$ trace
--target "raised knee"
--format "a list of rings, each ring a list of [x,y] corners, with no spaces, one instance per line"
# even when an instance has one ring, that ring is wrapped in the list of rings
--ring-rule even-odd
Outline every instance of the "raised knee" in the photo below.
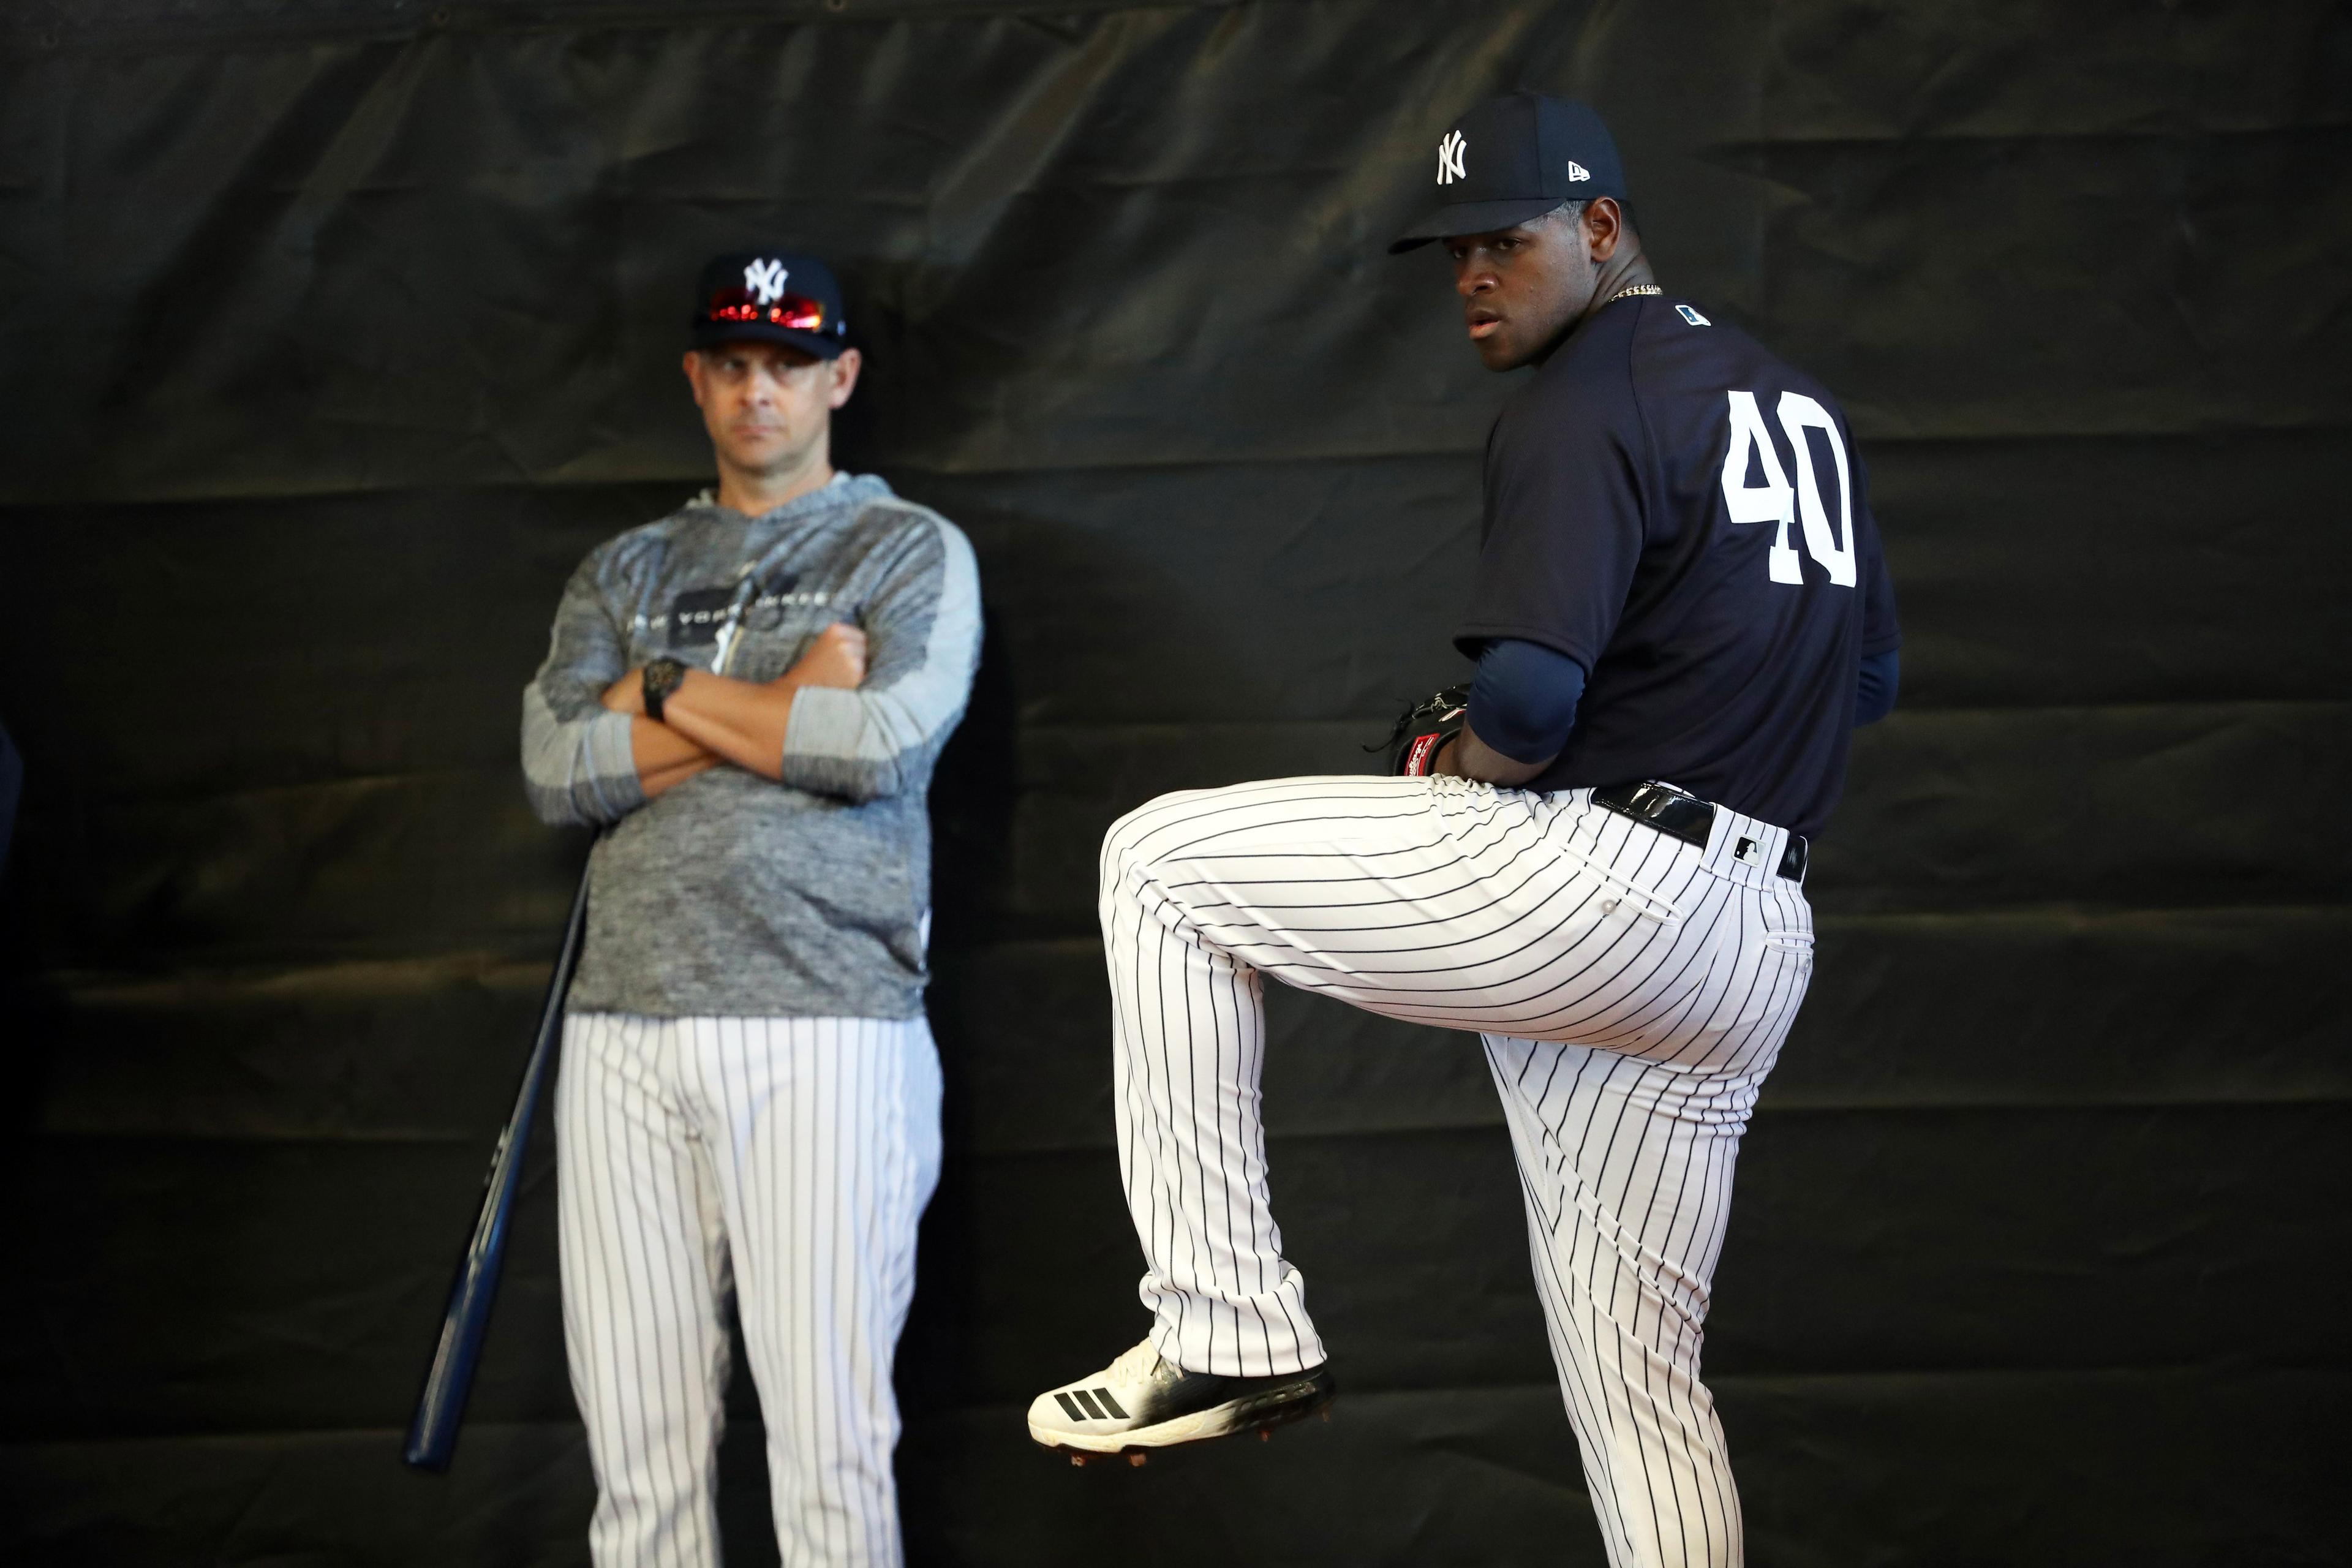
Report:
[[[1162,795],[1119,817],[1106,833],[1100,858],[1102,882],[1107,886],[1124,880],[1129,873],[1146,871],[1153,861],[1152,840],[1167,826],[1171,814],[1170,807],[1198,791]]]

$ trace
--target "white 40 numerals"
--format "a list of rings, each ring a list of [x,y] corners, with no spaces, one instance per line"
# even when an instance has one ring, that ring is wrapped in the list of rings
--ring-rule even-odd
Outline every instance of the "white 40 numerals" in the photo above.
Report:
[[[1775,522],[1777,529],[1769,553],[1769,577],[1775,583],[1800,584],[1803,581],[1798,553],[1790,542],[1790,523],[1801,521],[1806,551],[1826,572],[1831,584],[1851,587],[1857,582],[1852,521],[1852,492],[1847,456],[1837,426],[1822,404],[1804,394],[1784,390],[1778,402],[1778,418],[1795,457],[1799,482],[1793,493],[1753,392],[1728,391],[1730,440],[1720,482],[1733,523]],[[1814,468],[1813,451],[1804,433],[1810,427],[1823,432],[1835,464],[1840,513],[1836,531],[1832,530]],[[1760,463],[1762,484],[1748,483],[1751,455]]]

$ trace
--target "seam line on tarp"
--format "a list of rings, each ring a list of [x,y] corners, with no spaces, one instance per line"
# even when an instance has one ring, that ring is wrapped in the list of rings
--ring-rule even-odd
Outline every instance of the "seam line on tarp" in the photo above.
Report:
[[[1695,152],[1743,154],[1802,150],[1835,151],[1914,145],[1999,147],[2026,144],[2174,143],[2205,142],[2238,142],[2352,132],[2352,121],[2325,120],[2286,121],[2268,127],[2214,127],[2176,131],[2119,127],[2112,130],[2001,132],[1940,131],[1784,136],[1699,143]]]
[[[0,521],[10,512],[143,508],[299,505],[467,492],[543,491],[569,493],[662,487],[689,489],[710,483],[709,473],[683,471],[572,479],[470,479],[374,487],[327,484],[260,490],[200,490],[149,495],[26,497],[0,492]],[[1377,449],[1068,463],[1001,467],[941,466],[887,461],[872,470],[897,484],[899,479],[1023,482],[1046,479],[1288,467],[1305,468],[1476,460],[1483,447],[1387,447]],[[2115,429],[2048,428],[1935,434],[1873,434],[1864,430],[1857,438],[1871,448],[1943,448],[2005,445],[2031,447],[2055,445],[2203,442],[2235,437],[2336,437],[2352,434],[2352,423],[2197,423],[2177,427]]]
[[[98,53],[159,55],[260,44],[308,45],[338,42],[411,42],[446,37],[583,34],[709,27],[795,26],[898,21],[960,21],[1238,10],[1308,4],[1309,0],[999,0],[985,4],[960,4],[955,0],[846,0],[837,7],[814,0],[761,7],[742,4],[585,5],[559,14],[529,14],[521,7],[478,7],[460,1],[398,0],[359,8],[349,17],[314,16],[272,24],[244,18],[207,22],[162,15],[123,20],[73,23],[68,6],[55,6],[44,18],[19,18],[0,38],[0,56],[37,59],[66,54]]]
[[[2274,902],[2166,905],[2140,903],[2092,904],[2079,900],[1991,905],[1971,910],[1924,909],[1851,910],[1820,917],[1818,930],[1855,930],[1891,925],[2032,921],[2069,923],[2260,916],[2307,919],[2341,918],[2352,910],[2352,901],[2326,903],[2296,899]],[[175,984],[171,975],[284,974],[361,963],[430,963],[435,954],[319,949],[315,959],[289,963],[282,944],[229,944],[212,958],[195,956],[157,983]],[[992,942],[941,945],[933,950],[941,970],[950,962],[961,964],[1001,946],[1099,942],[1074,911],[1057,921],[1017,914],[1002,918],[1006,924],[1021,923],[1024,933]],[[113,985],[154,978],[153,969],[110,968],[91,962],[75,962],[31,972],[47,987],[71,990],[64,975],[113,976],[103,984]],[[509,963],[546,964],[545,953],[533,957],[519,940]],[[8,994],[8,986],[0,982],[0,997]],[[529,940],[544,941],[543,931]]]
[[[2152,1114],[2235,1115],[2261,1111],[2325,1111],[2352,1109],[2352,1094],[2324,1092],[2305,1096],[2263,1095],[2241,1098],[2156,1099],[1872,1100],[1776,1103],[1768,1098],[1752,1112],[1750,1123],[1836,1117],[2008,1116],[2142,1117]],[[87,1130],[37,1125],[33,1134],[41,1142],[61,1144],[317,1149],[360,1144],[374,1150],[485,1150],[497,1131],[427,1134],[366,1131],[296,1132],[242,1130],[214,1131],[162,1129]],[[1439,1139],[1501,1131],[1505,1125],[1499,1105],[1492,1119],[1397,1122],[1306,1131],[1267,1131],[1270,1149]],[[960,1158],[992,1161],[1089,1158],[1116,1152],[1116,1144],[1106,1140],[1033,1144],[960,1143],[953,1146]]]
[[[84,817],[95,811],[136,810],[173,806],[199,807],[297,794],[335,791],[361,792],[420,783],[508,777],[512,770],[501,763],[352,774],[209,791],[165,788],[152,794],[109,795],[90,791],[77,795],[69,810]],[[1916,717],[2148,713],[2176,715],[2200,708],[2224,711],[2252,709],[2309,710],[2352,706],[2352,697],[2232,697],[2084,703],[1922,704],[1898,710],[1884,723]],[[1034,721],[1016,725],[1013,732],[1040,735],[1114,733],[1129,736],[1218,734],[1275,730],[1292,734],[1308,732],[1364,733],[1391,721],[1387,717],[1361,716],[1322,719],[1090,721]],[[41,801],[26,803],[21,819],[39,825],[62,807]]]
[[[2011,1365],[1896,1366],[1859,1370],[1705,1371],[1708,1386],[1755,1387],[1774,1384],[2003,1377],[2137,1378],[2165,1373],[2232,1380],[2249,1372],[2272,1375],[2343,1375],[2346,1370],[2339,1362],[2261,1361],[2240,1355],[2233,1346],[2229,1353],[2207,1359],[2083,1364],[2025,1363]],[[1450,1399],[1463,1392],[1493,1393],[1521,1392],[1556,1405],[1560,1394],[1557,1380],[1466,1380],[1422,1385],[1346,1384],[1346,1397],[1391,1400]],[[934,1408],[925,1416],[908,1415],[909,1426],[919,1420],[1018,1411],[1024,1407],[1016,1404],[979,1403]]]
[[[39,972],[45,989],[68,1000],[94,992],[144,996],[192,986],[249,996],[285,992],[309,994],[311,984],[328,984],[341,993],[380,995],[382,991],[354,984],[366,972],[386,973],[406,982],[436,976],[478,984],[511,970],[531,989],[543,983],[551,957],[540,936],[509,949],[476,947],[402,954],[331,956],[308,962],[192,961],[166,971],[66,965]],[[2120,907],[2095,910],[2070,904],[2014,905],[1967,910],[1846,911],[1816,912],[1816,932],[1860,931],[1890,927],[1968,927],[2021,922],[2096,925],[2241,919],[2251,916],[2319,922],[2352,918],[2352,902],[2286,901],[2237,904]],[[1097,934],[1072,932],[1009,936],[958,945],[934,945],[935,980],[951,965],[959,972],[1006,950],[1063,949],[1074,955],[1099,952]]]
[[[2339,1363],[2254,1359],[2232,1349],[2202,1359],[2086,1364],[2023,1363],[1995,1365],[1894,1367],[1842,1370],[1706,1371],[1706,1381],[1713,1388],[1765,1390],[1779,1384],[1866,1384],[1895,1381],[2140,1379],[2154,1375],[2228,1384],[2282,1377],[2342,1377],[2346,1370]],[[259,1446],[286,1439],[344,1438],[396,1448],[403,1427],[345,1426],[283,1426],[118,1435],[13,1437],[0,1444],[0,1454],[22,1454],[49,1449],[179,1445]],[[1556,1411],[1560,1389],[1553,1378],[1403,1385],[1348,1382],[1347,1401],[1458,1403],[1463,1394],[1523,1394]],[[941,1405],[905,1415],[906,1426],[950,1423],[966,1418],[1008,1422],[1025,1406],[1018,1403],[991,1401]],[[467,1433],[570,1430],[584,1443],[576,1414],[536,1418],[467,1418]],[[757,1410],[730,1411],[730,1425],[758,1426]]]
[[[1769,1090],[1751,1116],[1751,1121],[1835,1117],[1898,1117],[2023,1114],[2092,1117],[2137,1117],[2154,1113],[2237,1114],[2259,1111],[2352,1110],[2352,1095],[2322,1093],[2305,1098],[2273,1096],[2235,1099],[2203,1098],[2174,1100],[2112,1099],[2073,1101],[1974,1100],[1937,1101],[1868,1101],[1791,1105],[1774,1103]],[[1430,1140],[1506,1129],[1499,1105],[1493,1119],[1372,1125],[1318,1131],[1267,1131],[1269,1146],[1297,1147],[1371,1141]],[[958,1145],[960,1156],[992,1160],[1053,1159],[1116,1153],[1115,1142],[1028,1145]]]
[[[2266,697],[2235,696],[2171,700],[2130,700],[2109,702],[1988,703],[1899,706],[1886,722],[1907,712],[1936,715],[2105,713],[2135,710],[2168,713],[2197,707],[2230,710],[2250,707],[2290,708],[2342,707],[2352,703],[2352,694],[2306,697]],[[1360,727],[1392,722],[1392,718],[1353,715],[1332,718],[1286,718],[1206,720],[1175,719],[1132,721],[1045,720],[1023,722],[1016,730],[1033,733],[1113,730],[1131,733],[1162,731],[1185,734],[1271,728],[1296,731]]]

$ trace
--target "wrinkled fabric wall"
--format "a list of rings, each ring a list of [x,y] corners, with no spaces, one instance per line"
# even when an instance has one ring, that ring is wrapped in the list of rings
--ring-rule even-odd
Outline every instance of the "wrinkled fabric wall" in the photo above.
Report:
[[[0,1292],[0,1540],[20,1563],[581,1563],[591,1482],[562,1369],[544,1139],[468,1428],[448,1479],[406,1474],[396,1449],[585,844],[531,821],[516,776],[517,701],[571,564],[706,482],[708,452],[676,370],[688,279],[703,254],[771,234],[837,258],[873,367],[840,437],[851,458],[961,522],[980,550],[990,630],[974,707],[940,776],[937,1021],[950,1072],[950,1154],[902,1361],[905,1511],[919,1563],[1559,1563],[1600,1557],[1531,1289],[1505,1132],[1471,1044],[1277,994],[1268,1092],[1276,1200],[1347,1390],[1331,1425],[1113,1473],[1059,1467],[1026,1446],[1021,1406],[1135,1338],[1137,1258],[1115,1179],[1092,868],[1102,827],[1158,791],[1297,771],[1359,770],[1399,700],[1461,672],[1444,638],[1469,577],[1483,432],[1507,391],[1461,342],[1440,258],[1381,252],[1427,193],[1434,138],[1460,106],[1512,84],[1589,95],[1616,125],[1660,274],[1827,380],[1861,437],[1908,632],[1902,710],[1858,741],[1848,804],[1815,860],[1820,975],[1746,1149],[1707,1352],[1761,1563],[2339,1562],[2347,1182],[2352,585],[2352,21],[2332,5],[1521,5],[1358,0],[1056,7],[857,0],[666,6],[468,0],[49,0],[0,21],[0,710],[28,770],[9,892],[7,1289]],[[748,1386],[723,1463],[734,1562],[772,1561]]]

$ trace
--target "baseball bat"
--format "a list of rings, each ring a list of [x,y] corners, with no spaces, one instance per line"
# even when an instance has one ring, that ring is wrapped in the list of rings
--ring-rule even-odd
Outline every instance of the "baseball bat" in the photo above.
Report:
[[[547,990],[536,1037],[510,1117],[499,1137],[486,1180],[484,1197],[469,1245],[458,1266],[439,1337],[406,1440],[404,1458],[410,1466],[435,1471],[446,1470],[451,1459],[499,1283],[530,1131],[543,1081],[561,1034],[564,1003],[584,936],[589,889],[588,870],[583,868],[557,963]]]

